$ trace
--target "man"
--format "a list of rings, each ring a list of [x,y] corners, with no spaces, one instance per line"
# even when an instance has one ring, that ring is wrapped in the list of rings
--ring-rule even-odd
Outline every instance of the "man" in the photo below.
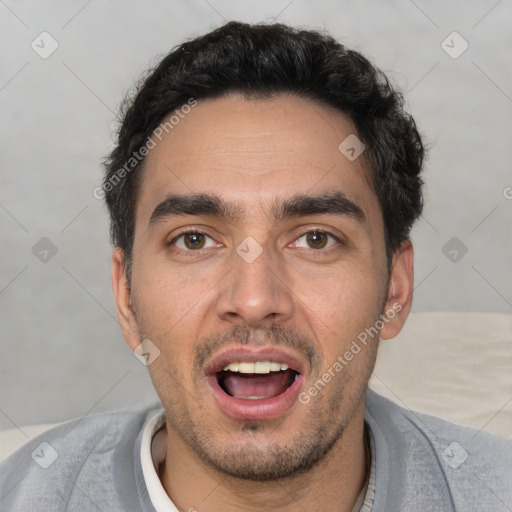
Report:
[[[231,23],[173,50],[142,84],[124,114],[117,144],[107,162],[103,187],[110,213],[114,246],[112,280],[120,327],[130,348],[144,358],[162,406],[93,416],[65,423],[28,444],[1,465],[1,510],[285,511],[512,511],[512,447],[509,441],[404,410],[366,389],[381,339],[394,338],[410,312],[413,286],[413,250],[408,234],[422,207],[420,171],[425,153],[413,119],[403,111],[401,97],[368,60],[324,35],[283,26]],[[451,465],[448,458],[460,458],[462,445],[467,458]],[[371,331],[368,340],[358,335]]]

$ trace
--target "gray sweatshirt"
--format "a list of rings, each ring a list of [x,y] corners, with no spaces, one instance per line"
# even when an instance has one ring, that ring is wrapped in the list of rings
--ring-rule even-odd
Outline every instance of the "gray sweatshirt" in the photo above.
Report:
[[[372,434],[372,476],[361,511],[384,512],[512,512],[512,441],[483,432],[455,425],[434,417],[405,410],[369,390],[367,396],[365,420]],[[141,409],[92,415],[64,423],[33,439],[0,464],[0,511],[5,512],[78,512],[155,511],[145,482],[141,464],[141,439],[144,426],[163,406],[159,404]]]

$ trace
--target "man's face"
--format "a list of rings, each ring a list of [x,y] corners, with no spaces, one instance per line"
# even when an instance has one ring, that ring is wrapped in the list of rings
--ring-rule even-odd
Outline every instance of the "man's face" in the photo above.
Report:
[[[339,112],[298,97],[284,94],[272,100],[250,100],[231,95],[218,99],[202,101],[151,150],[146,159],[143,179],[137,201],[131,288],[134,319],[121,322],[125,336],[133,350],[143,339],[149,339],[161,352],[148,368],[156,390],[166,410],[170,444],[213,468],[238,477],[264,480],[287,475],[311,467],[329,451],[352,422],[362,423],[365,390],[375,359],[378,338],[371,340],[349,361],[332,369],[362,331],[374,325],[385,308],[389,282],[386,263],[383,224],[380,207],[368,179],[362,156],[351,162],[337,147],[356,130],[351,122]],[[168,196],[205,196],[216,199],[184,202]],[[323,374],[330,371],[331,378],[319,387]],[[316,383],[317,393],[307,393]]]

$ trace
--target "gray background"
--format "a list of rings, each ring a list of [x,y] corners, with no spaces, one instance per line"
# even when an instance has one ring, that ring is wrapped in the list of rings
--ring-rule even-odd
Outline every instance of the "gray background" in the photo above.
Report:
[[[512,313],[511,233],[512,203],[512,188],[511,162],[512,76],[512,1],[338,1],[277,0],[256,2],[213,0],[127,2],[90,0],[59,2],[0,0],[0,110],[1,114],[0,261],[0,429],[30,423],[55,421],[154,399],[154,394],[145,370],[124,344],[115,315],[110,284],[110,250],[106,209],[92,194],[101,180],[101,159],[111,149],[116,107],[136,78],[174,45],[232,19],[256,22],[276,20],[302,27],[327,29],[339,40],[371,57],[406,94],[407,103],[431,149],[425,171],[426,207],[412,234],[416,249],[416,287],[413,311],[459,311]],[[46,31],[59,43],[56,51],[44,60],[31,46],[32,41],[42,46],[40,33]],[[443,48],[459,53],[462,41],[451,32],[457,31],[470,46],[455,60]],[[57,250],[56,254],[39,252],[49,248],[41,238],[47,237]]]

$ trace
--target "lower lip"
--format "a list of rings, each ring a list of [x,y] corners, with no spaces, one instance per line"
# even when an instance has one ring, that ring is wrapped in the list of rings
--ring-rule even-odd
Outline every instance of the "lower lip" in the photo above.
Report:
[[[218,406],[226,415],[236,420],[255,421],[271,420],[279,417],[286,413],[295,403],[302,387],[304,380],[302,376],[298,375],[293,383],[286,391],[279,395],[271,398],[253,400],[236,398],[229,395],[222,390],[215,375],[211,375],[207,379],[213,393]]]

